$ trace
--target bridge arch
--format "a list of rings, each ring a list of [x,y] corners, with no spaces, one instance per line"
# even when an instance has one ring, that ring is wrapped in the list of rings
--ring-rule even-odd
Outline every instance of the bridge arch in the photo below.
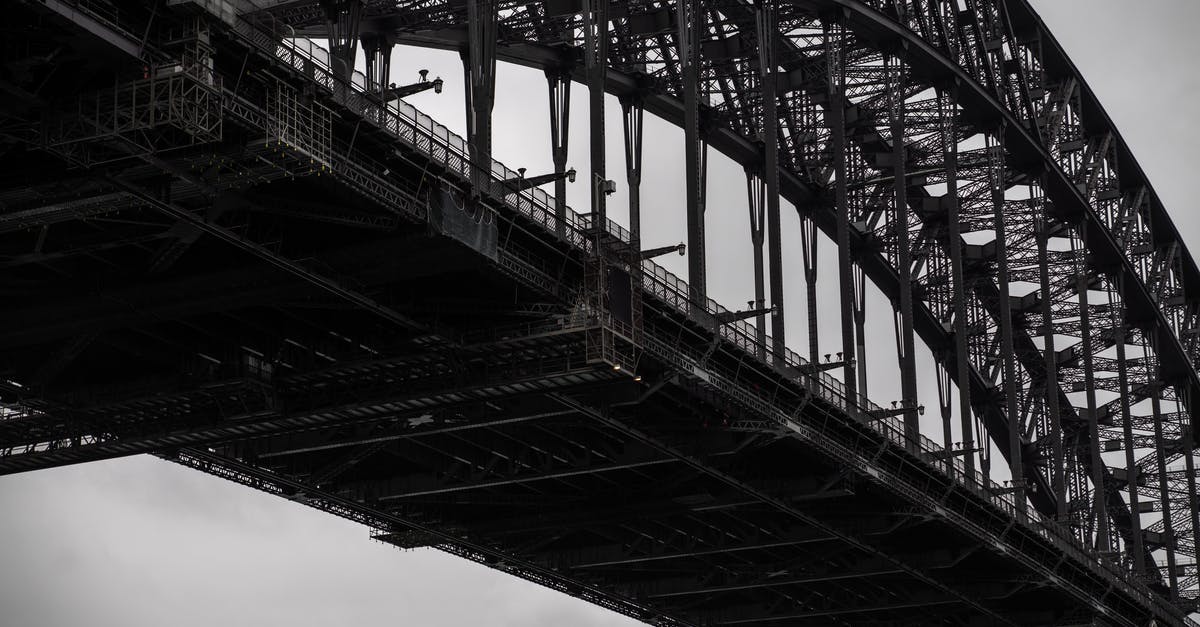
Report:
[[[989,205],[1008,211],[1024,200],[1030,211],[1012,218],[1004,238],[1016,256],[1041,254],[1044,262],[1011,268],[996,253],[997,238],[956,251],[943,231],[917,244],[925,255],[959,267],[965,302],[947,307],[956,295],[927,286],[914,301],[909,324],[942,362],[949,379],[969,391],[971,408],[1017,475],[1029,479],[1029,501],[1047,516],[1085,516],[1101,502],[1110,512],[1086,534],[1088,542],[1122,549],[1152,578],[1161,579],[1139,518],[1137,491],[1155,499],[1175,490],[1163,484],[1129,491],[1110,470],[1102,448],[1117,445],[1144,477],[1167,479],[1167,465],[1196,447],[1183,444],[1195,422],[1192,402],[1200,393],[1196,369],[1200,274],[1177,230],[1103,108],[1030,5],[1023,1],[959,4],[798,0],[778,3],[777,41],[780,120],[794,119],[808,106],[808,123],[824,117],[826,137],[810,139],[807,149],[797,137],[807,129],[780,123],[780,193],[835,242],[839,236],[837,174],[801,164],[801,153],[828,150],[833,98],[844,97],[844,108],[860,120],[843,120],[851,142],[868,127],[874,146],[858,148],[859,167],[886,175],[890,166],[867,161],[891,149],[889,89],[900,89],[909,105],[948,107],[940,123],[953,125],[957,184],[988,187],[986,168],[1003,168],[1003,180],[990,185],[996,194],[981,201],[909,184],[908,200],[923,230],[937,232],[947,199],[978,222]],[[758,131],[764,127],[755,4],[732,2],[704,10],[702,57],[711,122],[704,138],[708,145],[745,167],[761,167],[765,157]],[[687,106],[678,57],[680,24],[674,3],[634,4],[615,11],[605,91],[622,98],[638,93],[647,111],[680,127],[687,123]],[[497,59],[550,71],[567,69],[575,81],[586,84],[578,4],[501,8]],[[470,49],[465,12],[435,2],[426,14],[364,10],[363,20],[397,18],[396,42],[457,51]],[[853,261],[897,307],[904,298],[895,247],[885,227],[841,233],[855,253]],[[327,27],[309,4],[293,3],[273,12],[308,36],[321,36]],[[1148,365],[1140,384],[1119,364],[1096,366],[1094,356],[1119,346],[1121,353],[1140,346]],[[836,97],[827,75],[835,51],[859,80],[846,82]],[[1170,455],[1131,455],[1154,424]],[[1195,514],[1185,505],[1175,508],[1172,534],[1190,539]],[[1086,452],[1057,470],[1041,463],[1053,448]],[[1085,387],[1117,389],[1118,399],[1107,403],[1069,388],[1071,378]],[[968,330],[951,322],[974,307],[975,342],[955,340]],[[1104,486],[1102,499],[1069,482],[1072,473]],[[1132,415],[1133,405],[1152,396],[1155,403],[1149,419]],[[1003,272],[1041,288],[1018,295]],[[1088,293],[1117,313],[1095,316]],[[1044,323],[1091,328],[1060,335]],[[1046,388],[1035,382],[1051,370],[1061,382]],[[893,86],[886,59],[903,64]],[[905,144],[930,143],[927,127]],[[1041,324],[1036,320],[1043,297],[1052,301]],[[996,368],[1005,345],[1016,360]],[[933,178],[945,177],[945,160],[932,165]],[[1069,284],[1067,275],[1088,274],[1087,284]],[[989,151],[1000,152],[990,165],[961,163],[989,158]],[[969,138],[987,142],[984,150],[966,148]],[[866,223],[868,206],[850,208]],[[1159,407],[1172,399],[1183,414]],[[739,80],[742,90],[714,86]],[[1030,265],[1050,266],[1040,278]],[[1147,524],[1161,533],[1164,521]]]
[[[83,263],[72,277],[90,277],[137,306],[122,309],[104,294],[77,294],[67,280],[34,283],[66,292],[79,307],[33,298],[13,319],[40,318],[33,329],[5,333],[20,362],[13,379],[0,382],[17,409],[0,409],[0,473],[145,452],[313,506],[380,529],[380,538],[400,546],[436,546],[647,620],[781,620],[778,604],[764,611],[785,584],[802,593],[798,617],[952,606],[945,619],[977,614],[1009,622],[1050,621],[1055,612],[1177,618],[1189,606],[1195,571],[1177,561],[1197,528],[1187,379],[1174,379],[1158,335],[1165,324],[1187,326],[1186,249],[1155,232],[1152,192],[1128,184],[1116,137],[1095,124],[1078,80],[1059,80],[1015,3],[295,3],[275,7],[279,18],[217,14],[212,4],[188,3],[163,15],[131,2],[121,14],[98,15],[92,3],[14,7],[14,14],[83,32],[85,41],[65,53],[78,60],[97,47],[121,58],[103,60],[107,73],[58,80],[53,91],[70,95],[13,139],[27,153],[0,154],[8,165],[28,175],[38,164],[68,165],[90,197],[55,203],[59,178],[6,190],[29,200],[30,211],[0,215],[7,229],[88,229],[89,212],[122,211],[131,204],[143,219],[129,232],[100,228],[114,276],[93,274]],[[668,289],[629,309],[629,322],[607,305],[606,271],[638,278],[638,239],[592,217],[557,220],[546,194],[522,205],[525,176],[490,161],[490,104],[497,53],[511,47],[549,52],[553,79],[561,82],[563,59],[617,58],[583,68],[594,103],[638,88],[653,108],[680,115],[687,143],[691,286],[669,277]],[[821,366],[789,356],[780,360],[781,329],[754,344],[743,326],[725,326],[766,312],[728,312],[704,298],[702,122],[708,135],[754,168],[760,158],[767,215],[778,190],[837,241],[845,387],[815,375]],[[890,411],[852,397],[861,371],[865,268],[897,303],[900,346],[911,346],[913,329],[941,353],[947,388],[957,379],[966,447],[930,446],[915,433],[915,395]],[[472,136],[464,141],[412,109],[390,110],[387,102],[438,82],[394,87],[374,56],[368,78],[347,77],[347,57],[358,47],[379,51],[408,35],[460,46],[467,31]],[[203,347],[148,332],[132,346],[157,349],[159,370],[131,357],[109,371],[111,352],[88,350],[97,334],[113,329],[162,330],[162,315],[201,325]],[[973,413],[985,421],[1017,484],[1004,488],[975,480]],[[707,578],[653,576],[646,582],[565,573],[667,558]],[[863,594],[834,583],[835,601],[807,590],[853,564],[860,589],[883,592],[887,603],[862,606]],[[822,550],[785,549],[805,572],[762,573],[778,547],[822,543]],[[296,36],[316,11],[338,63]],[[186,91],[182,109],[196,116],[126,115]],[[316,294],[334,300],[326,315],[298,315],[292,301]],[[689,598],[728,594],[747,603],[692,612]],[[91,333],[64,341],[75,310],[85,310]],[[707,552],[767,551],[755,559],[736,556],[711,569]],[[1103,254],[1104,228],[1118,233],[1125,259]],[[673,538],[710,535],[702,557]],[[5,59],[43,69],[49,62],[4,49]],[[1189,465],[1184,476],[1168,476],[1166,463],[1181,454]],[[653,510],[681,526],[638,526]],[[947,434],[954,411],[948,392],[938,399]],[[401,292],[445,300],[431,312]],[[46,384],[77,363],[61,392]],[[593,518],[620,512],[611,528],[593,528]],[[1012,573],[1012,585],[995,585],[996,568]],[[913,550],[912,538],[939,547],[928,554]],[[909,362],[899,364],[904,384],[916,379]],[[277,330],[281,314],[295,316],[287,333]],[[37,85],[33,74],[16,79],[16,89]],[[1148,285],[1152,310],[1134,301]],[[63,256],[94,254],[90,246],[64,250]],[[944,60],[919,58],[922,42]],[[155,254],[140,242],[167,239]]]

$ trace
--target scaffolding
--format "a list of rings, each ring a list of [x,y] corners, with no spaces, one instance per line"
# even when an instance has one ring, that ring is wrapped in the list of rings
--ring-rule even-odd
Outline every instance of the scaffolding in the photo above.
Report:
[[[282,146],[302,157],[301,162],[307,157],[309,169],[327,169],[332,167],[332,113],[329,108],[319,103],[310,95],[303,94],[294,87],[281,80],[276,80],[269,88],[266,123],[267,142]]]
[[[143,67],[143,78],[80,96],[70,107],[47,113],[42,124],[42,146],[63,156],[73,163],[89,167],[130,156],[130,148],[152,154],[188,146],[221,141],[223,126],[221,80],[208,63],[194,56],[186,55],[178,61]]]

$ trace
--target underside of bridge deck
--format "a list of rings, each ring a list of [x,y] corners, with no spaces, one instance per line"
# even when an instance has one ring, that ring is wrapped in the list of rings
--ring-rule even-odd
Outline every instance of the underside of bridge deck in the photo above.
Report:
[[[529,65],[572,57],[551,88],[575,76],[693,129],[722,152],[758,160],[764,144],[729,111],[582,58],[607,58],[605,46],[588,38],[579,59],[532,36],[496,50],[532,25],[507,6],[499,27],[494,2],[382,9],[381,2],[283,2],[274,12],[239,13],[236,3],[9,3],[0,77],[0,474],[148,453],[368,525],[375,539],[403,548],[435,547],[655,624],[1141,624],[1182,622],[1190,601],[1177,591],[1194,583],[1194,566],[1174,561],[1184,528],[1138,527],[1138,471],[1119,473],[1098,456],[1101,438],[1122,408],[1075,410],[1064,385],[1093,386],[1096,368],[1079,364],[1113,345],[1124,345],[1116,330],[1089,331],[1088,275],[1081,275],[1082,306],[1054,303],[1059,324],[1082,327],[1083,347],[1054,352],[1050,300],[1070,296],[1041,278],[1046,300],[1008,292],[1002,219],[996,241],[961,250],[958,230],[935,216],[959,199],[930,197],[894,147],[867,123],[874,102],[844,90],[821,98],[779,95],[795,129],[809,123],[816,150],[795,145],[799,133],[768,133],[794,151],[777,175],[763,173],[760,217],[778,230],[779,194],[807,201],[806,227],[828,230],[856,254],[841,261],[846,285],[864,272],[895,291],[899,340],[911,353],[914,335],[940,343],[945,375],[1002,449],[1018,480],[1006,489],[975,473],[974,449],[936,445],[916,431],[917,402],[882,409],[857,393],[853,352],[832,365],[805,360],[784,348],[781,322],[766,338],[767,308],[731,312],[706,299],[701,271],[688,284],[655,265],[632,233],[605,220],[602,193],[582,216],[532,185],[565,180],[563,165],[536,181],[491,162],[483,135],[497,53]],[[463,140],[395,98],[435,87],[432,82],[395,87],[372,60],[365,78],[350,67],[357,38],[379,50],[394,31],[377,27],[402,14],[396,39],[463,50],[475,89],[473,135]],[[1126,393],[1156,400],[1137,436],[1159,445],[1157,476],[1165,481],[1167,455],[1190,464],[1158,492],[1162,510],[1171,494],[1193,485],[1188,407],[1167,418],[1155,382]],[[939,143],[938,125],[986,126],[971,111],[938,114],[937,101],[909,119],[924,144],[909,147],[909,165],[939,172],[957,165]],[[870,217],[847,215],[894,192],[905,238],[912,234],[937,252],[891,258]],[[982,153],[962,157],[964,220],[991,220],[968,201],[991,195],[979,171],[1027,183],[1032,169],[1005,173]],[[810,167],[837,147],[894,172],[872,192],[844,188],[859,172]],[[876,36],[886,23],[843,25],[824,6],[854,3],[781,3],[790,8],[772,19],[822,19],[839,38]],[[683,22],[654,30],[655,10],[593,9],[579,32],[611,23],[662,39]],[[1171,328],[1158,344],[1174,401],[1183,402],[1195,374]],[[781,91],[828,74],[784,40],[788,77],[778,76]],[[734,2],[697,13],[753,21],[758,4]],[[545,2],[544,19],[577,19],[573,3]],[[333,55],[283,31],[330,37]],[[1167,550],[1169,569],[1143,564]],[[707,72],[718,40],[705,36]],[[915,389],[915,371],[902,369],[903,387]],[[1176,517],[1195,517],[1195,502],[1177,508]]]

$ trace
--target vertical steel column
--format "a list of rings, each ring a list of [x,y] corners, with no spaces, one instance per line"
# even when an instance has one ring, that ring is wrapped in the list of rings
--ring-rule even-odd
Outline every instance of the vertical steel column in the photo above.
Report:
[[[818,276],[818,244],[816,226],[810,213],[804,213],[801,217],[801,250],[802,254],[806,287],[806,298],[808,321],[809,362],[814,366],[819,363],[819,337],[816,298],[816,284]]]
[[[1047,416],[1051,422],[1053,455],[1052,483],[1056,502],[1056,516],[1060,522],[1065,520],[1067,515],[1067,489],[1065,477],[1065,463],[1060,402],[1060,388],[1058,374],[1052,306],[1052,298],[1048,258],[1049,224],[1041,206],[1033,206],[1033,216],[1038,258],[1042,332],[1044,361],[1046,370],[1043,393]]]
[[[643,126],[644,102],[640,94],[621,96],[620,101],[623,112],[625,157],[628,191],[629,213],[629,224],[634,251],[640,250],[640,232],[641,228],[640,207],[640,186],[642,170]]]
[[[856,346],[855,354],[856,358],[855,368],[857,375],[857,393],[859,397],[864,399],[868,396],[867,378],[865,333],[866,315],[865,307],[866,303],[866,280],[861,266],[856,262],[851,267],[853,290],[854,327]]]
[[[1012,307],[1010,295],[1009,274],[1007,251],[1007,218],[1005,210],[1005,167],[1003,143],[1005,124],[1001,122],[993,137],[989,136],[987,148],[989,181],[993,211],[996,257],[996,276],[999,301],[999,320],[1001,361],[1008,427],[1009,463],[1013,487],[1017,490],[1016,506],[1019,513],[1023,516],[1027,509],[1027,491],[1025,485],[1020,405],[1018,397],[1021,391],[1018,380],[1013,334]]]
[[[943,351],[936,366],[936,370],[940,415],[942,420],[943,434],[943,448],[948,451],[955,449],[952,433],[952,410],[953,406],[952,391],[952,382],[949,370],[946,365],[950,359],[948,351]],[[963,452],[965,456],[970,457],[969,453]],[[952,468],[953,464],[948,464],[948,468]],[[957,445],[962,446],[961,441]]]
[[[685,155],[687,219],[687,248],[690,294],[693,307],[703,311],[707,301],[706,280],[705,222],[704,158],[701,137],[699,104],[701,75],[701,38],[704,32],[704,11],[699,0],[678,0],[677,9],[679,28],[678,52],[683,71]]]
[[[1072,238],[1076,268],[1076,290],[1078,298],[1080,314],[1080,328],[1084,366],[1084,378],[1090,445],[1089,457],[1095,496],[1093,515],[1096,521],[1097,544],[1100,551],[1109,551],[1112,546],[1112,541],[1107,502],[1106,486],[1104,482],[1105,463],[1101,456],[1097,401],[1095,391],[1095,385],[1089,297],[1090,271],[1087,264],[1086,253],[1080,238],[1086,237],[1087,224],[1085,222],[1080,225],[1083,230],[1079,238]]]
[[[894,68],[888,74],[889,82],[888,89],[893,168],[894,230],[896,239],[899,292],[897,329],[898,333],[898,357],[900,370],[902,403],[906,409],[904,416],[904,424],[907,441],[917,443],[920,435],[913,316],[912,285],[912,261],[909,225],[909,210],[907,196],[903,77],[903,66],[900,57],[888,57]],[[949,449],[949,437],[945,445]]]
[[[1110,284],[1108,288],[1108,302],[1113,325],[1118,381],[1118,401],[1120,406],[1125,454],[1127,486],[1129,490],[1129,503],[1135,572],[1144,575],[1147,567],[1144,548],[1144,539],[1140,516],[1138,485],[1140,481],[1140,470],[1136,459],[1132,420],[1129,398],[1131,393],[1129,385],[1126,357],[1127,327],[1123,303],[1118,306],[1116,294],[1124,293],[1122,282],[1124,278],[1118,273],[1114,278],[1116,285]],[[1088,369],[1092,370],[1092,364],[1088,364]]]
[[[607,234],[604,94],[608,57],[607,53],[609,40],[607,11],[609,0],[585,0],[583,15],[584,45],[584,59],[589,95],[590,132],[589,137],[591,166],[589,180],[591,207],[589,231],[592,247],[591,253],[584,265],[586,298],[593,313],[606,322],[600,328],[589,332],[588,345],[589,359],[595,359],[598,354],[604,361],[628,367],[629,363],[616,354],[615,336],[607,326],[612,322],[609,294],[609,271],[606,247]]]
[[[754,277],[754,300],[749,308],[762,308],[765,297],[764,262],[763,255],[766,204],[765,197],[767,193],[765,181],[751,169],[746,168],[748,203]],[[756,318],[756,352],[760,358],[766,359],[766,314],[759,314]]]
[[[490,177],[491,165],[491,115],[494,102],[495,85],[496,43],[498,17],[494,0],[467,0],[468,28],[468,48],[463,57],[464,67],[467,78],[466,98],[467,102],[467,130],[472,170],[472,181],[475,194],[479,194]]]
[[[1175,414],[1181,423],[1181,438],[1187,483],[1187,504],[1192,536],[1194,544],[1200,537],[1200,511],[1197,507],[1197,492],[1195,460],[1194,460],[1196,444],[1190,412],[1182,411],[1186,407],[1193,407],[1190,396],[1190,385],[1176,385]]]
[[[321,0],[320,5],[325,14],[327,25],[329,51],[334,72],[344,81],[349,83],[353,75],[357,48],[362,0]]]
[[[631,290],[631,308],[632,334],[635,344],[641,344],[644,321],[642,305],[643,263],[641,256],[640,184],[642,171],[644,102],[640,91],[620,97],[623,114],[623,122],[626,171],[628,188],[630,242],[631,262],[631,279],[634,289]]]
[[[361,38],[361,43],[365,57],[367,85],[367,89],[379,95],[382,101],[386,104],[385,92],[388,88],[390,80],[390,63],[394,40],[390,33],[362,33]]]
[[[776,73],[778,66],[775,53],[775,41],[778,34],[777,11],[774,0],[763,0],[759,5],[759,11],[757,16],[761,97],[763,105],[761,132],[763,136],[764,160],[763,181],[765,185],[766,215],[770,285],[772,351],[776,365],[783,365],[786,353],[785,309],[779,188],[779,141],[777,103],[778,78]],[[760,328],[765,328],[764,322],[759,320]],[[760,294],[758,307],[762,307]]]
[[[609,37],[608,30],[608,0],[588,0],[588,9],[585,13],[585,61],[589,92],[590,147],[592,200],[591,204],[592,226],[596,230],[597,244],[596,254],[601,254],[599,246],[606,224],[606,195],[602,187],[606,179],[604,93],[607,71]]]
[[[565,171],[568,154],[569,124],[571,80],[569,70],[557,67],[552,67],[545,70],[548,84],[552,158],[555,172],[555,204],[556,230],[560,236],[564,236],[566,227],[566,181],[563,175]]]
[[[947,212],[947,235],[951,261],[953,312],[953,329],[959,398],[961,434],[964,449],[969,450],[975,447],[970,385],[971,379],[968,348],[967,308],[963,262],[963,250],[959,212],[957,171],[956,86],[940,89],[939,114],[944,153],[946,180],[945,208]],[[963,453],[968,476],[972,474],[975,468],[974,458],[971,453]],[[980,434],[980,449],[988,447],[986,435]],[[985,452],[981,450],[980,455],[982,460]]]
[[[835,180],[836,226],[840,288],[843,361],[843,376],[848,398],[857,404],[858,397],[855,355],[856,339],[855,293],[849,230],[850,226],[846,155],[847,149],[845,119],[845,74],[843,64],[844,34],[839,15],[824,21],[825,48],[828,72],[828,103],[832,135],[831,146]]]
[[[1168,451],[1163,434],[1163,417],[1161,409],[1161,397],[1164,384],[1158,373],[1156,360],[1152,357],[1149,344],[1154,341],[1151,334],[1144,334],[1146,342],[1143,346],[1143,360],[1146,365],[1148,378],[1147,384],[1151,387],[1151,403],[1157,466],[1159,496],[1165,540],[1170,600],[1178,601],[1178,580],[1176,572],[1175,535],[1166,462]],[[1151,363],[1155,365],[1154,369],[1149,368]],[[1157,356],[1157,345],[1154,352]]]

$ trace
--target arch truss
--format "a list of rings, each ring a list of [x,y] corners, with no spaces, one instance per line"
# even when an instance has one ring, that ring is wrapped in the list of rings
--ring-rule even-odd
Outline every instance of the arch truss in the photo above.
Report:
[[[689,270],[694,300],[705,297],[704,197],[707,149],[716,149],[745,167],[749,178],[759,343],[781,355],[785,344],[783,274],[801,271],[808,290],[810,358],[817,364],[818,345],[841,346],[841,374],[851,394],[867,394],[864,285],[869,280],[890,299],[894,311],[902,395],[897,413],[914,433],[918,426],[919,400],[914,339],[924,341],[938,362],[940,440],[972,472],[1009,474],[1020,504],[1067,525],[1079,540],[1101,551],[1176,600],[1196,599],[1195,403],[1200,396],[1200,273],[1142,170],[1075,67],[1025,0],[643,0],[609,4],[593,0],[300,2],[268,6],[259,15],[288,24],[298,35],[333,39],[330,49],[354,57],[347,37],[459,50],[468,76],[471,148],[488,151],[496,59],[543,68],[549,80],[557,190],[561,212],[571,78],[621,97],[635,238],[637,234],[643,110],[684,127],[687,178]],[[828,278],[838,287],[841,329],[820,331],[815,320],[817,228],[836,242],[837,266]],[[779,197],[783,196],[801,213],[804,268],[782,267]],[[605,180],[602,147],[591,174]]]

